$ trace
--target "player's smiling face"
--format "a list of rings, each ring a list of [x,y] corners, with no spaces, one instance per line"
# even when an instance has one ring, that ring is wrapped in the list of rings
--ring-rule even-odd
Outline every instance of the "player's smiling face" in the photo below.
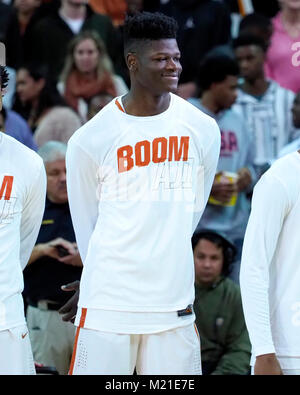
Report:
[[[137,66],[135,74],[135,78],[139,85],[155,94],[159,95],[168,92],[176,92],[180,75],[182,70],[180,62],[180,53],[176,39],[162,39],[160,40],[153,40],[146,44],[137,56]]]

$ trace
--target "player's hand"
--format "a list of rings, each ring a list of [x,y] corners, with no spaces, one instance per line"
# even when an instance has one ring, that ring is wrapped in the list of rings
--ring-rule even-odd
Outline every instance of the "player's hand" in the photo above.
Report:
[[[277,359],[275,354],[265,354],[257,357],[256,356],[256,360],[254,368],[254,375],[283,375],[280,365]]]
[[[238,175],[237,186],[238,192],[242,191],[248,188],[249,185],[251,185],[252,179],[249,169],[245,168],[241,168],[237,173]]]
[[[216,174],[212,188],[211,192],[211,196],[215,199],[223,203],[228,203],[230,200],[233,194],[237,192],[237,182],[233,183],[229,181],[226,177],[219,177],[222,176],[222,172],[220,172]],[[218,177],[218,182],[217,180]]]
[[[77,310],[78,301],[79,297],[79,291],[80,281],[77,280],[77,281],[64,285],[60,288],[64,291],[70,292],[71,291],[75,291],[75,294],[58,310],[59,314],[62,314],[62,320],[67,322],[68,321],[74,323]]]

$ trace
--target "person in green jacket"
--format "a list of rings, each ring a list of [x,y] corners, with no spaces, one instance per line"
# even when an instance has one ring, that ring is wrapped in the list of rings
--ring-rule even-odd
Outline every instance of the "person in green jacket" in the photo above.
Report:
[[[194,307],[196,318],[196,325],[200,335],[201,343],[201,354],[203,375],[245,375],[250,373],[250,366],[251,346],[245,323],[239,286],[226,276],[230,264],[233,260],[236,252],[234,245],[222,235],[213,231],[205,229],[194,233],[192,240],[192,245],[194,253],[195,275],[195,298]]]

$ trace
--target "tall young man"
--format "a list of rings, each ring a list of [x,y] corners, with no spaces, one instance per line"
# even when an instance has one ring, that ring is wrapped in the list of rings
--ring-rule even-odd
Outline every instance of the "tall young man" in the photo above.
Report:
[[[126,61],[130,72],[131,86],[129,93],[114,100],[74,134],[68,145],[66,161],[69,202],[78,246],[84,265],[81,280],[78,312],[75,323],[78,327],[70,374],[132,374],[135,367],[138,374],[201,374],[199,340],[195,330],[192,306],[194,298],[194,271],[191,238],[207,200],[215,173],[220,147],[220,132],[214,120],[204,114],[189,103],[175,95],[181,70],[179,49],[176,40],[177,25],[173,19],[160,14],[141,13],[127,19],[124,28],[124,44]]]
[[[45,204],[46,186],[46,176],[42,160],[36,153],[5,133],[0,133],[0,262],[0,374],[35,374],[34,365],[28,331],[25,320],[22,294],[23,288],[23,276],[22,271],[26,266],[38,234],[42,219]],[[0,65],[1,94],[7,83],[7,74],[4,67]]]
[[[276,161],[255,186],[252,201],[252,208],[245,236],[242,256],[240,281],[243,307],[252,347],[252,365],[256,375],[300,374],[299,308],[300,292],[299,286],[300,276],[299,263],[300,247],[298,230],[300,217],[300,151],[295,151]]]

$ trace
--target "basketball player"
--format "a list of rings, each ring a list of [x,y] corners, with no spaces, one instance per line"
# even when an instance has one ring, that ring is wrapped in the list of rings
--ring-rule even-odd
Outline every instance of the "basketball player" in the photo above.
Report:
[[[126,61],[130,72],[131,86],[129,93],[110,102],[93,118],[79,129],[69,141],[66,160],[68,193],[72,218],[79,250],[84,263],[76,321],[77,331],[70,374],[132,374],[135,367],[138,374],[201,374],[199,341],[194,324],[195,318],[192,308],[194,297],[194,271],[191,238],[206,203],[215,174],[220,148],[220,131],[215,121],[186,101],[175,95],[181,70],[180,55],[176,39],[177,24],[174,20],[161,14],[141,13],[127,18],[124,28],[124,44]]]
[[[22,271],[26,265],[36,240],[43,216],[46,190],[46,176],[42,160],[36,153],[13,138],[1,132],[0,137],[0,375],[22,375],[35,374],[35,369],[28,332],[25,320],[22,294],[23,288],[23,276]],[[7,86],[8,76],[5,67],[0,66],[1,100],[3,89]],[[2,109],[2,99],[0,105]]]
[[[258,182],[254,189],[251,212],[245,236],[242,255],[240,279],[241,291],[245,318],[252,346],[252,370],[255,375],[300,375],[300,339],[299,335],[300,315],[300,290],[299,286],[300,278],[299,258],[300,254],[299,228],[300,214],[300,151],[295,151],[277,160]]]

